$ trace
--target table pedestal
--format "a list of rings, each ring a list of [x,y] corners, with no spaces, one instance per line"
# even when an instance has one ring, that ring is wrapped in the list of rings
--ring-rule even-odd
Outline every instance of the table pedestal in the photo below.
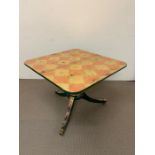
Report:
[[[62,92],[56,91],[55,93],[59,95],[64,97],[68,97],[69,101],[67,107],[67,111],[65,115],[64,120],[62,124],[62,126],[60,130],[59,134],[62,135],[64,134],[69,122],[72,112],[73,108],[75,104],[75,101],[80,99],[84,99],[90,102],[97,103],[105,104],[107,100],[105,99],[96,99],[92,98],[89,96],[84,92],[77,94],[71,94],[66,92]]]

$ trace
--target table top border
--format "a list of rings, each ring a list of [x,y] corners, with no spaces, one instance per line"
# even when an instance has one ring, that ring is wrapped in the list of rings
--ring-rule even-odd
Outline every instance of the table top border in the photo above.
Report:
[[[28,65],[24,63],[25,67],[26,66],[39,75],[54,85],[57,86],[57,87],[65,92],[69,93],[70,94],[77,94],[87,90],[88,89],[94,85],[102,81],[103,80],[104,80],[109,77],[123,69],[127,67],[127,64],[124,65],[126,66],[124,66],[118,70],[109,75],[108,76],[101,79],[97,81],[91,85],[80,91],[76,92],[71,92],[64,89],[59,86],[55,83],[50,80],[38,72]]]

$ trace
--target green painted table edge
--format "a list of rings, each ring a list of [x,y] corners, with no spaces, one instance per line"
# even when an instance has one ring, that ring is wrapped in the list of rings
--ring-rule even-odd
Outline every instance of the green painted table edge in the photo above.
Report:
[[[105,77],[102,79],[93,84],[86,88],[80,91],[76,92],[70,92],[63,89],[59,86],[54,83],[38,72],[36,71],[31,67],[24,63],[25,66],[29,68],[36,73],[51,83],[57,87],[65,92],[65,93],[70,94],[78,94],[83,92],[95,85],[104,80],[116,73],[127,67],[127,64],[118,70],[109,75],[110,76]]]

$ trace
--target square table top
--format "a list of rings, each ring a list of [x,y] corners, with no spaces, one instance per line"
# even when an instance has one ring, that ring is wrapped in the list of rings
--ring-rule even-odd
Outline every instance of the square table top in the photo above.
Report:
[[[25,61],[25,63],[24,64],[40,75],[60,88],[64,91],[66,92],[73,93],[78,93],[83,91],[89,87],[102,80],[108,77],[118,71],[127,66],[125,62],[117,60],[94,53],[93,53],[79,49],[72,49],[70,50],[64,51],[36,58]]]

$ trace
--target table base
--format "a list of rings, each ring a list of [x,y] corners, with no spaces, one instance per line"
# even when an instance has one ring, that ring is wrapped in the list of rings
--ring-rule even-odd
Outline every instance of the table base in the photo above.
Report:
[[[60,96],[67,97],[68,97],[69,101],[67,107],[67,111],[65,115],[64,120],[61,127],[59,134],[62,135],[64,135],[65,132],[67,127],[70,120],[70,119],[74,105],[75,105],[75,101],[81,99],[83,99],[93,103],[98,103],[105,104],[107,100],[105,99],[95,99],[89,96],[84,92],[77,94],[72,94],[65,92],[56,91],[54,92]]]

